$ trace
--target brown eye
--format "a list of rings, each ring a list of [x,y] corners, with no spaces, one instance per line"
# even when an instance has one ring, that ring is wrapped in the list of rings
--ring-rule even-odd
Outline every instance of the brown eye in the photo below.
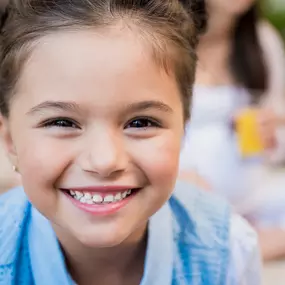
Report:
[[[153,120],[146,118],[138,118],[140,119],[135,119],[128,123],[129,124],[125,127],[128,128],[144,128],[144,129],[152,127],[159,127],[159,124]]]
[[[78,126],[73,120],[64,118],[57,118],[59,119],[55,119],[49,120],[43,123],[42,126],[46,128],[52,127],[67,128],[79,128]]]

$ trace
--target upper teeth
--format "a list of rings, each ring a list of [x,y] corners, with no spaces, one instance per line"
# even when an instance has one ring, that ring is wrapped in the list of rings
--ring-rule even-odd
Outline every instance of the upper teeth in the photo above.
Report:
[[[102,195],[98,193],[94,193],[84,192],[74,191],[70,190],[69,192],[73,197],[75,199],[81,202],[81,203],[90,204],[95,204],[110,203],[117,202],[122,200],[128,196],[132,193],[132,190],[130,188],[129,190],[115,194],[109,194],[105,196],[102,196]]]

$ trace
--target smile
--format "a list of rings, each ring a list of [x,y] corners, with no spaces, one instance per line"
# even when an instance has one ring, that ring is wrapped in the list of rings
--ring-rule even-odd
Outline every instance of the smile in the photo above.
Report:
[[[133,191],[134,190],[130,189],[128,190],[112,194],[102,194],[98,193],[82,192],[78,191],[68,190],[68,194],[73,198],[81,203],[90,205],[95,204],[99,205],[102,204],[107,204],[119,202],[125,199],[132,194]]]
[[[126,206],[136,195],[142,188],[118,187],[94,187],[96,188],[91,188],[61,189],[62,191],[75,207],[83,211],[93,215],[107,215],[114,214],[122,208]]]

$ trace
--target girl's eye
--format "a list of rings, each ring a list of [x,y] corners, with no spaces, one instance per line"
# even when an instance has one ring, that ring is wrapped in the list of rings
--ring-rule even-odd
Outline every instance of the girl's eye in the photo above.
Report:
[[[129,124],[125,127],[128,128],[145,128],[143,129],[154,127],[159,127],[159,123],[153,120],[146,118],[138,118],[140,119],[135,119],[128,123]]]
[[[59,118],[60,119],[55,119],[49,120],[43,123],[42,126],[46,128],[52,127],[69,128],[79,128],[77,124],[72,120],[71,119]]]

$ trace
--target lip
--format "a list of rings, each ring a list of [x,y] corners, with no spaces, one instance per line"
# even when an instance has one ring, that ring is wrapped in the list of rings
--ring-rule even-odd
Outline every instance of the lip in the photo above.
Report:
[[[73,191],[93,193],[102,193],[102,194],[106,193],[110,193],[123,192],[132,189],[139,189],[139,187],[127,186],[118,186],[120,185],[107,186],[103,185],[105,186],[101,186],[79,187],[66,188],[62,188],[59,190],[66,191]]]
[[[77,208],[85,212],[94,216],[106,216],[114,214],[120,211],[122,208],[126,207],[129,202],[136,196],[138,191],[136,191],[131,195],[120,201],[112,203],[107,204],[88,204],[82,203],[74,198],[68,194],[68,191],[64,190],[62,191],[66,198]],[[103,191],[101,186],[100,188],[96,187],[89,188],[83,187],[85,188],[77,188],[67,189],[73,191],[94,192],[92,190],[97,193],[100,193],[99,190]],[[106,186],[104,191],[106,193],[116,192],[124,190],[130,189],[132,188],[119,187],[115,186],[109,187]],[[117,189],[116,191],[113,189]],[[108,190],[105,189],[107,188]],[[79,190],[82,189],[84,190]]]

